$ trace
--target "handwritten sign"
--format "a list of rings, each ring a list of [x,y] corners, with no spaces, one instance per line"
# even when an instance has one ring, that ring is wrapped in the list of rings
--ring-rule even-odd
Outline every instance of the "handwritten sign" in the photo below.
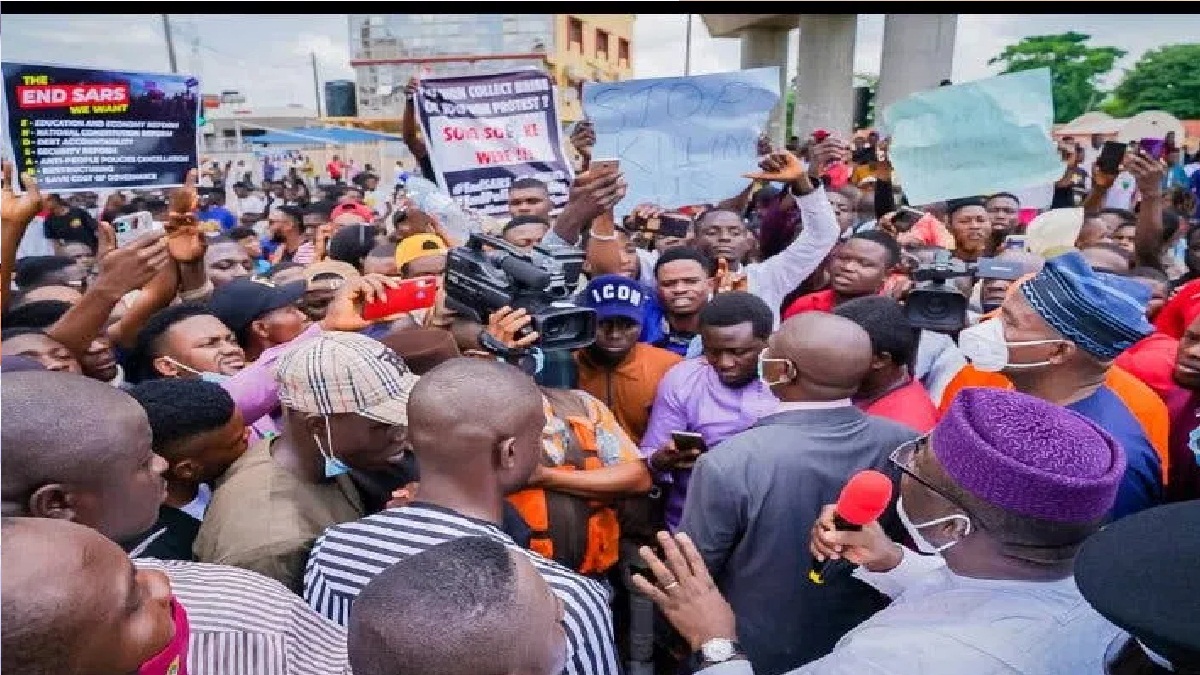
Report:
[[[423,80],[415,95],[419,117],[429,148],[438,183],[464,207],[491,215],[507,215],[508,190],[512,182],[521,178],[535,178],[546,183],[556,209],[565,204],[572,175],[561,141],[554,88],[546,72],[530,70],[516,72]]]
[[[667,208],[717,202],[738,194],[747,184],[742,174],[756,169],[756,141],[779,98],[778,69],[774,67],[687,77],[658,78],[607,83],[585,83],[583,93],[584,112],[594,125],[597,139],[593,159],[620,159],[620,169],[629,185],[627,195],[617,207],[618,214],[627,213],[640,203],[651,202]]]
[[[921,204],[1023,188],[1055,182],[1065,169],[1052,138],[1053,109],[1050,69],[1036,69],[1007,74],[968,83],[919,92],[884,109],[881,124],[891,135],[890,155],[897,178],[911,204]]]
[[[182,75],[117,71],[6,62],[2,64],[8,136],[19,171],[33,173],[42,189],[57,193],[125,188],[181,186],[189,169],[198,165],[197,115],[200,96],[197,78]]]

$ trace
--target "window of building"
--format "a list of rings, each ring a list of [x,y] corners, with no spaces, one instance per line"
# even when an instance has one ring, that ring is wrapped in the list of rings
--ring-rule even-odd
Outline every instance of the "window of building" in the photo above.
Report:
[[[572,17],[568,17],[568,49],[578,49],[581,53],[583,49],[583,24],[582,20]]]
[[[630,44],[628,40],[621,37],[618,41],[618,60],[626,62],[627,65],[630,60]]]
[[[610,34],[606,31],[598,29],[596,31],[596,39],[595,52],[598,57],[605,60],[609,59],[609,48]]]

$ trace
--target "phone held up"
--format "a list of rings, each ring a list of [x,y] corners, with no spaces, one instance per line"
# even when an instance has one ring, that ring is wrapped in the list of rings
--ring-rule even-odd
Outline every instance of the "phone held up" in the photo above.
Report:
[[[148,211],[140,211],[115,218],[112,223],[116,238],[117,246],[123,247],[145,232],[162,228],[162,224],[154,221],[152,214]]]
[[[1125,143],[1114,141],[1105,141],[1097,158],[1097,167],[1106,174],[1115,175],[1119,173],[1121,163],[1125,155],[1128,145]]]
[[[382,318],[397,314],[430,308],[434,306],[440,285],[440,278],[431,276],[403,280],[398,287],[388,288],[384,300],[364,303],[362,309],[362,317],[368,321]]]
[[[598,173],[617,173],[619,170],[620,160],[608,158],[596,158],[591,161],[589,165],[589,171],[595,171]]]

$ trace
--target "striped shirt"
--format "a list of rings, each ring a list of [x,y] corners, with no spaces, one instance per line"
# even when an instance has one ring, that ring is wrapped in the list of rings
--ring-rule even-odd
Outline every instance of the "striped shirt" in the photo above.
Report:
[[[348,623],[351,602],[373,578],[398,561],[442,543],[464,537],[481,536],[492,538],[526,555],[564,605],[566,630],[571,654],[564,672],[570,675],[617,675],[619,671],[614,646],[614,635],[607,591],[598,583],[520,547],[494,524],[466,517],[449,510],[425,503],[418,503],[397,509],[390,509],[359,520],[330,527],[316,542],[309,559],[305,575],[305,598],[314,609],[344,626]]]
[[[174,595],[187,612],[190,627],[188,671],[195,675],[349,675],[345,629],[319,615],[279,582],[251,571],[223,565],[142,558],[132,560],[138,568],[159,570],[169,576]]]

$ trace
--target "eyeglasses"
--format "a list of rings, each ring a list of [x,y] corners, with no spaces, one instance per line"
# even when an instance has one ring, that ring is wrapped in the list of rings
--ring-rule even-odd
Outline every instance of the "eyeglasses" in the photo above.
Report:
[[[960,510],[979,526],[983,526],[982,522],[965,506],[958,500],[951,497],[918,474],[915,469],[916,458],[922,449],[928,445],[931,434],[928,433],[901,444],[891,454],[889,459],[900,471],[930,491],[952,504]]]

